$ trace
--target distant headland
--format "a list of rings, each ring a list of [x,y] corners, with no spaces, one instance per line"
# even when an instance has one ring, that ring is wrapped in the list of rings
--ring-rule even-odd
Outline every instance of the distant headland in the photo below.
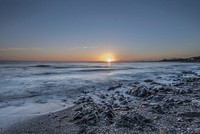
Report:
[[[179,58],[167,59],[160,60],[159,62],[200,62],[200,56],[195,56],[197,57],[182,58]]]

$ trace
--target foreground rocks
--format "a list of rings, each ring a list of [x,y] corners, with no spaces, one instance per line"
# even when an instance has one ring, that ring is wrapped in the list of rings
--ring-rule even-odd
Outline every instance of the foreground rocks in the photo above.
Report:
[[[152,132],[157,131],[153,124],[153,121],[134,111],[125,112],[121,113],[114,110],[112,106],[106,105],[98,104],[92,101],[88,102],[84,102],[69,108],[65,110],[38,117],[12,126],[7,130],[4,131],[5,134],[14,134],[12,133],[19,134],[23,133],[30,134],[34,133],[49,134],[61,134],[70,133],[77,134],[84,133],[82,134],[111,133],[135,133]]]

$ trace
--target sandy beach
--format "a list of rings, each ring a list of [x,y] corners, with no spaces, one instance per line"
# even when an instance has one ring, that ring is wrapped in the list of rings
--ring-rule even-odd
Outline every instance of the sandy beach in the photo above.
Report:
[[[1,130],[3,134],[67,134],[85,133],[90,134],[102,133],[115,134],[115,133],[122,134],[126,133],[135,134],[150,134],[148,133],[157,134],[199,134],[200,132],[200,76],[193,71],[187,70],[189,71],[184,71],[180,74],[172,78],[173,84],[170,86],[155,82],[149,78],[144,81],[147,84],[142,84],[138,82],[132,82],[120,81],[112,85],[103,93],[98,95],[101,101],[95,101],[91,92],[84,92],[85,96],[80,97],[74,102],[74,106],[68,108],[60,111],[38,116],[34,118],[19,122],[12,125],[6,129]]]

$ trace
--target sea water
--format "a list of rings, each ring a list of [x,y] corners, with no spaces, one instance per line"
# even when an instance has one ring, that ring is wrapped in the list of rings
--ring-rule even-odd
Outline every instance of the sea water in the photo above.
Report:
[[[191,70],[200,75],[200,63],[181,63],[159,62],[122,62],[107,64],[109,63],[81,62],[0,62],[0,116],[2,117],[26,115],[38,115],[59,110],[73,105],[73,102],[86,91],[94,92],[101,91],[107,91],[110,85],[116,82],[121,81],[135,82],[137,81],[142,82],[147,79],[151,79],[157,82],[165,84],[172,84],[171,78],[179,74],[183,71]]]

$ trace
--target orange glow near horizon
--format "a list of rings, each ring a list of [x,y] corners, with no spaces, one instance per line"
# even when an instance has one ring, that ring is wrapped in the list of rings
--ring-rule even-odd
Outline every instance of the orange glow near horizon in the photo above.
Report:
[[[64,61],[85,62],[112,62],[129,61],[133,61],[154,60],[158,60],[166,58],[170,58],[172,57],[167,55],[171,54],[169,55],[175,55],[175,57],[184,57],[184,55],[180,52],[176,50],[168,52],[169,51],[163,52],[151,53],[149,52],[147,53],[135,51],[120,51],[109,48],[88,49],[76,49],[72,51],[73,50],[63,49],[47,49],[41,50],[37,49],[21,48],[13,48],[1,49],[0,47],[0,60],[15,61]],[[108,49],[110,50],[108,53]]]

